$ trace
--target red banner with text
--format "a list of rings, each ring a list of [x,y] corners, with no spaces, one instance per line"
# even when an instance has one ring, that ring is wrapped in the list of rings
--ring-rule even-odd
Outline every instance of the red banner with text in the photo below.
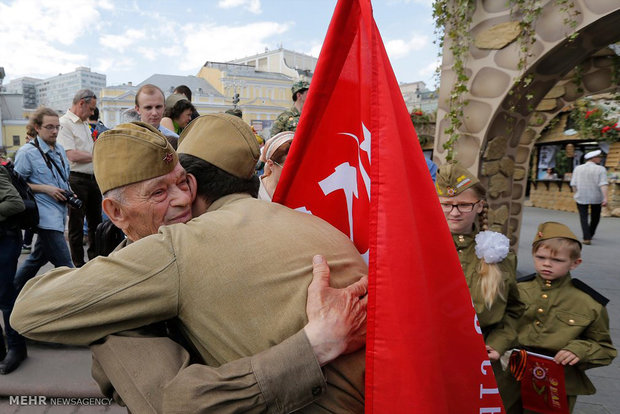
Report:
[[[339,0],[324,43],[297,130],[273,199],[290,207],[322,217],[348,235],[369,263],[369,293],[366,371],[366,413],[502,413],[503,408],[460,263],[413,126],[373,17],[370,0]]]

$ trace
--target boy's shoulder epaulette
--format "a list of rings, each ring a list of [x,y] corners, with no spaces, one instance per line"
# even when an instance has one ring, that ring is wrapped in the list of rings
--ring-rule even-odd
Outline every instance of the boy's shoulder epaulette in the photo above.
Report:
[[[525,282],[530,281],[535,279],[536,275],[536,273],[531,273],[533,274],[522,276],[517,278],[517,283]]]
[[[584,292],[590,296],[595,300],[600,303],[605,307],[609,301],[608,299],[585,283],[578,279],[573,278],[572,283],[574,287]]]

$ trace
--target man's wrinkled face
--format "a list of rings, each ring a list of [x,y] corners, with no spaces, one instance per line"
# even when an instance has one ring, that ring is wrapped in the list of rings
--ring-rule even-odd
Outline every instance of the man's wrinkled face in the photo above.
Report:
[[[136,240],[157,233],[160,226],[188,222],[192,217],[191,209],[192,199],[187,179],[187,174],[181,165],[177,164],[174,170],[165,175],[130,185],[125,188],[123,194],[123,200],[121,208],[124,216],[125,224],[123,230],[129,239]]]
[[[135,108],[140,117],[141,121],[149,124],[156,128],[159,127],[165,108],[164,101],[164,97],[158,90],[151,94],[145,94],[143,91],[138,97],[138,104]]]

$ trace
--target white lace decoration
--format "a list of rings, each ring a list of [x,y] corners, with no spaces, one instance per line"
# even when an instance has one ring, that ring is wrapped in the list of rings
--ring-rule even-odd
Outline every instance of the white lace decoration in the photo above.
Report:
[[[487,264],[492,264],[500,262],[507,257],[509,250],[509,239],[504,235],[500,233],[492,231],[482,231],[476,235],[475,240],[476,243],[475,250],[477,257],[484,260]]]

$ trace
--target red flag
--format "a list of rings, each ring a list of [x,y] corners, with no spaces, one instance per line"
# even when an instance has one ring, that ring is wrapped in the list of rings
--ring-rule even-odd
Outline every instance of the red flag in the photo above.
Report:
[[[523,408],[543,414],[570,414],[565,388],[565,375],[564,366],[556,363],[552,357],[521,350],[512,352],[510,359],[510,370],[521,384],[521,396]]]
[[[501,413],[503,409],[462,270],[415,132],[374,20],[369,0],[340,0],[336,7],[319,59],[293,143],[273,200],[320,216],[351,237],[362,254],[369,252],[369,295],[366,361],[366,413]]]

